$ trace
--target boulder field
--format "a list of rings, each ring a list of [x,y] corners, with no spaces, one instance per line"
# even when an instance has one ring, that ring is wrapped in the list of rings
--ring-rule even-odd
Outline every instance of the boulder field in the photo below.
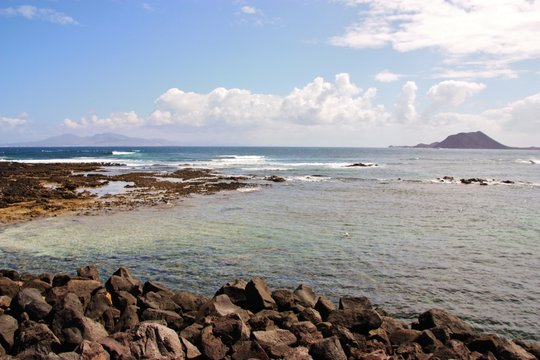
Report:
[[[211,298],[183,291],[175,291],[155,281],[142,283],[125,268],[120,268],[103,284],[95,267],[89,266],[77,270],[77,277],[66,274],[22,275],[12,270],[0,270],[0,359],[91,359],[96,360],[127,359],[287,359],[291,360],[324,359],[355,359],[372,360],[395,359],[540,359],[540,345],[508,340],[493,334],[479,334],[458,317],[444,310],[432,309],[420,314],[416,322],[409,324],[394,318],[381,309],[374,307],[366,297],[342,297],[337,305],[324,296],[317,295],[310,286],[302,284],[294,290],[271,290],[263,279],[256,277],[248,281],[238,280],[225,284]]]

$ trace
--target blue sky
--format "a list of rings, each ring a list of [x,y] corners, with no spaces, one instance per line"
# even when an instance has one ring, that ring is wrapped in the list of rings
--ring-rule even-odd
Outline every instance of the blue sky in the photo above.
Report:
[[[527,0],[426,0],[413,2],[394,0],[228,1],[44,0],[38,1],[0,0],[0,143],[33,140],[68,132],[83,135],[112,132],[135,136],[167,139],[183,145],[383,146],[437,141],[454,132],[482,130],[503,143],[516,146],[540,145],[540,2]]]

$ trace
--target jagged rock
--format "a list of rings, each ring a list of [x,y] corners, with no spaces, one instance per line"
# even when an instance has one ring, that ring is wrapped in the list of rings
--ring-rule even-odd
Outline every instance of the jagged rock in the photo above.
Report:
[[[173,292],[169,288],[162,284],[158,282],[154,281],[147,281],[143,286],[143,294],[145,294],[149,292],[156,292],[154,293],[163,292],[169,294],[172,298]]]
[[[277,306],[265,281],[258,277],[254,277],[246,286],[246,307],[254,313],[256,313],[264,309],[271,309],[269,310],[277,309]]]
[[[32,280],[24,283],[23,288],[32,288],[36,289],[43,295],[45,295],[52,287],[52,285],[39,279],[34,279]]]
[[[339,299],[339,310],[367,310],[373,308],[371,303],[368,298],[363,296],[357,297],[344,296]]]
[[[162,291],[158,292],[149,291],[143,294],[145,295],[139,297],[139,306],[142,308],[149,308],[163,310],[172,311],[176,312],[181,311],[181,307],[174,302],[172,298],[173,294],[171,293]]]
[[[439,348],[443,346],[442,342],[438,340],[436,336],[429,330],[425,330],[421,332],[421,333],[415,341],[421,345],[425,353],[430,353],[434,352],[436,348]]]
[[[93,280],[100,281],[100,278],[99,273],[97,269],[94,265],[89,265],[91,266],[82,267],[77,269],[77,276]]]
[[[65,273],[58,273],[54,275],[52,282],[53,287],[61,287],[67,284],[68,281],[71,280],[71,276],[69,274]]]
[[[382,328],[389,333],[391,333],[397,330],[404,329],[408,329],[407,325],[403,322],[394,318],[386,316],[381,317],[382,321],[381,328]]]
[[[306,307],[314,307],[318,299],[315,293],[312,288],[308,285],[304,284],[300,284],[294,291],[294,294],[297,298],[300,304]]]
[[[233,347],[233,351],[232,360],[244,360],[253,359],[266,360],[270,360],[267,354],[257,341],[238,341]]]
[[[335,305],[331,300],[324,296],[320,296],[317,302],[314,307],[320,314],[323,320],[326,321],[326,320],[328,316],[332,311],[336,310],[336,306]]]
[[[87,360],[109,360],[111,355],[105,350],[101,344],[97,342],[92,342],[85,339],[78,347],[75,352],[81,355],[81,358]]]
[[[115,325],[115,317],[118,318],[118,310],[113,308],[112,307],[110,296],[104,288],[98,288],[94,293],[91,298],[86,309],[85,316],[89,318],[98,322],[102,323],[109,332],[113,332]]]
[[[485,334],[476,336],[472,341],[467,343],[467,347],[472,351],[477,351],[483,354],[487,354],[489,352],[493,353],[497,359],[508,360],[516,360],[520,359],[525,360],[534,360],[535,356],[529,353],[524,349],[518,345],[510,341],[493,334]]]
[[[313,360],[312,356],[308,354],[310,353],[308,348],[303,346],[300,346],[293,349],[285,355],[284,360]]]
[[[172,300],[179,306],[180,306],[183,312],[199,311],[200,307],[211,300],[206,297],[193,294],[193,293],[182,291],[174,294]]]
[[[117,293],[121,291],[125,291],[135,296],[139,295],[141,293],[140,280],[133,278],[127,269],[123,267],[121,267],[108,279],[105,285],[107,290],[111,293]]]
[[[109,353],[112,360],[136,360],[131,354],[129,347],[122,344],[111,337],[102,338],[99,342],[105,350]]]
[[[128,306],[136,306],[137,304],[137,298],[130,293],[126,291],[119,291],[119,292],[112,294],[111,298],[112,296],[113,305],[121,311],[125,311],[123,310]]]
[[[539,360],[540,358],[540,343],[528,343],[521,341],[517,340],[519,341],[514,341],[515,343],[523,348],[528,352],[532,354],[538,358]]]
[[[421,332],[417,330],[407,329],[399,329],[389,334],[389,338],[392,344],[394,345],[398,345],[398,346],[402,344],[413,342],[420,336]]]
[[[328,315],[327,321],[336,326],[337,325],[343,326],[354,332],[366,333],[370,330],[375,329],[381,326],[382,320],[378,313],[373,310],[335,310]]]
[[[322,333],[318,331],[317,327],[313,323],[309,321],[302,321],[296,323],[292,325],[289,329],[297,338],[298,344],[308,346],[321,340],[323,337]]]
[[[142,320],[163,320],[166,322],[167,326],[175,330],[181,330],[184,321],[182,317],[178,314],[174,312],[170,311],[154,309],[149,308],[145,310],[142,314]]]
[[[223,359],[229,350],[229,348],[217,337],[213,333],[212,326],[207,326],[202,330],[201,335],[201,341],[202,353],[208,358],[212,360],[216,360]],[[219,295],[222,296],[227,296],[225,295]]]
[[[315,359],[320,360],[347,360],[347,357],[337,337],[336,336],[324,339],[312,345],[309,352],[311,356]]]
[[[13,280],[7,277],[0,277],[0,295],[6,295],[10,297],[10,298],[14,298],[18,292],[19,292],[20,288],[19,284]]]
[[[265,180],[273,182],[285,182],[286,180],[285,178],[275,175],[270,175],[272,176],[267,176],[263,179]]]
[[[231,302],[228,296],[223,294],[215,297],[202,306],[200,308],[197,317],[197,322],[201,321],[204,317],[209,316],[216,316],[218,317],[225,316],[236,313],[244,317],[244,310]]]
[[[421,346],[419,344],[415,343],[405,343],[401,345],[395,350],[395,355],[401,356],[402,358],[415,359],[425,359],[427,360],[427,356],[424,353]]]
[[[294,334],[287,330],[279,329],[263,331],[257,331],[253,332],[253,336],[262,347],[269,353],[273,356],[279,357],[283,357],[286,353],[290,351],[290,345],[293,345],[297,340]]]
[[[442,327],[447,329],[450,333],[450,334],[459,339],[465,339],[473,335],[474,332],[470,325],[466,323],[458,317],[444,310],[438,309],[432,309],[420,314],[418,321],[417,330],[422,330],[431,329],[435,327]]]
[[[385,347],[391,347],[392,343],[390,339],[389,335],[381,326],[380,328],[371,330],[369,331],[368,336],[370,340],[376,340],[385,345]]]
[[[5,350],[9,351],[14,347],[15,333],[19,326],[17,320],[11,316],[7,315],[0,315],[0,344]]]
[[[322,318],[318,311],[311,307],[308,307],[298,314],[298,319],[302,321],[309,321],[315,324],[322,322]]]
[[[102,285],[100,281],[85,279],[70,279],[65,285],[68,293],[73,293],[77,295],[81,302],[84,308],[88,305],[93,293],[98,289],[102,287]]]
[[[60,340],[55,335],[45,324],[29,321],[21,324],[20,328],[16,335],[14,349],[14,353],[16,353],[18,358],[40,358],[41,356],[45,356],[57,349],[60,344]]]
[[[358,357],[358,359],[363,360],[390,360],[391,358],[384,350],[380,349],[366,354],[362,354],[362,355]]]
[[[125,308],[115,326],[115,332],[125,331],[139,324],[140,320],[138,314],[138,309],[135,305],[130,305]]]
[[[218,318],[214,321],[213,328],[213,334],[218,337],[226,345],[230,347],[231,346],[238,341],[244,341],[249,340],[250,336],[250,331],[246,324],[242,320],[237,314],[232,314],[226,317]]]
[[[20,279],[20,275],[17,271],[9,269],[0,269],[0,278],[4,277],[14,281],[19,281]]]
[[[177,359],[182,360],[186,358],[182,348],[182,345],[177,334],[173,330],[158,324],[148,323],[142,322],[128,333],[128,337],[129,341],[128,345],[133,356],[138,359]]]
[[[194,345],[188,340],[186,338],[180,337],[180,340],[182,344],[186,359],[196,359],[202,356],[202,354],[195,345]]]
[[[232,282],[228,282],[217,291],[215,295],[219,295],[223,294],[227,295],[234,304],[241,307],[245,307],[246,301],[246,295],[245,291],[247,284],[247,282],[241,279],[236,279]]]
[[[204,327],[200,324],[195,323],[190,325],[184,329],[180,332],[180,336],[187,339],[187,340],[196,345],[200,344],[201,334],[203,328]]]
[[[287,290],[275,290],[277,291],[273,291],[271,295],[275,302],[279,311],[288,311],[292,309],[294,307],[295,303],[295,297],[293,293],[291,291]]]
[[[12,300],[11,307],[16,314],[20,314],[23,312],[29,313],[28,314],[32,320],[41,320],[45,318],[52,310],[52,306],[47,303],[41,294],[39,290],[32,288],[25,288],[20,291],[17,294]]]
[[[80,312],[71,308],[67,307],[55,313],[52,322],[51,328],[55,335],[61,340],[67,349],[72,349],[79,345],[82,340],[98,341],[109,335],[103,326],[103,325],[91,319],[86,317]]]

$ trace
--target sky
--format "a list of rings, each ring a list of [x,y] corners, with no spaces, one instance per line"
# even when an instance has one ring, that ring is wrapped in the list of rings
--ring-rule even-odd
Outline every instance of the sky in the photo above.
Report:
[[[69,132],[81,136],[110,132],[139,137],[165,139],[181,145],[315,146],[381,147],[439,141],[452,134],[479,130],[509,146],[540,146],[540,0],[258,0],[93,0],[0,0],[0,144],[37,140]]]

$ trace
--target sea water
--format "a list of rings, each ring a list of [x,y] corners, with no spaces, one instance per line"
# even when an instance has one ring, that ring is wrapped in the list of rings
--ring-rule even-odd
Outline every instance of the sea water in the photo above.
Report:
[[[478,329],[514,338],[540,340],[540,152],[509,150],[368,149],[332,148],[244,148],[164,147],[160,148],[36,148],[0,149],[0,159],[36,162],[78,162],[101,161],[126,164],[119,171],[172,171],[186,167],[206,167],[227,174],[254,176],[254,188],[183,199],[179,204],[92,216],[69,216],[46,219],[5,227],[0,230],[0,267],[35,273],[69,271],[87,264],[96,264],[105,277],[121,266],[127,266],[136,277],[159,280],[172,288],[211,295],[223,284],[236,278],[264,277],[272,288],[294,289],[299,283],[308,283],[319,293],[336,300],[343,295],[364,295],[393,315],[408,321],[432,307],[448,309],[463,317]],[[459,178],[488,179],[489,186],[460,184]],[[287,179],[282,184],[261,180],[269,175],[277,175]],[[348,167],[360,162],[377,166]],[[455,181],[440,181],[445,176],[453,176]]]

